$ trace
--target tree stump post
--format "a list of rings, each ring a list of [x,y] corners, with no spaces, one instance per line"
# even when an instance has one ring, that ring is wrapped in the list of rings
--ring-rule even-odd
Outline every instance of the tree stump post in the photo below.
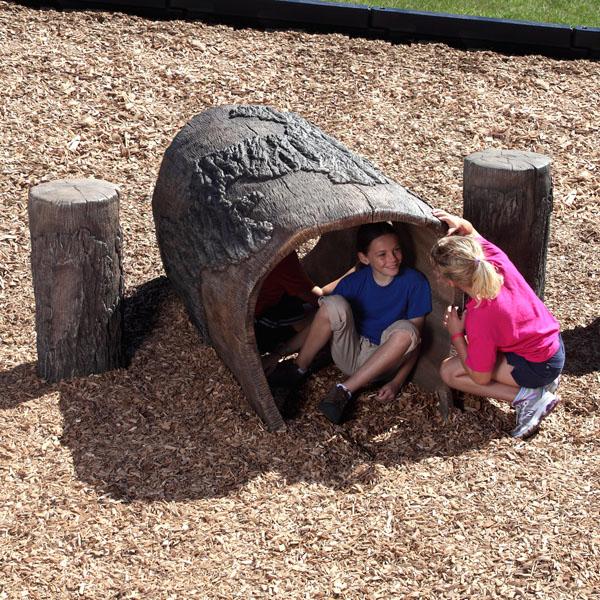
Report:
[[[545,279],[545,268],[549,231],[550,216],[553,204],[553,191],[550,169],[551,159],[544,155],[523,151],[493,149],[474,153],[468,156],[464,163],[464,217],[472,222],[482,235],[504,250],[538,296],[543,299]]]
[[[119,193],[115,185],[104,181],[91,180],[61,180],[40,184],[30,189],[28,209],[32,248],[31,259],[36,310],[38,375],[51,383],[69,377],[101,372],[123,366],[122,335],[122,304],[123,282],[121,259],[121,236],[119,222]]]

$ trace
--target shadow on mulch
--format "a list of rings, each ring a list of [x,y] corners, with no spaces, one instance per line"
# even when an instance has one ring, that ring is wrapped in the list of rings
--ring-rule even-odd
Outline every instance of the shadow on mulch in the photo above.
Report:
[[[211,348],[199,344],[198,337],[165,280],[156,280],[138,289],[126,307],[132,361],[129,368],[48,385],[35,378],[35,364],[23,365],[1,376],[12,386],[5,409],[54,390],[60,393],[59,407],[63,417],[62,443],[69,448],[77,477],[101,493],[123,502],[177,501],[228,496],[252,481],[274,472],[288,485],[298,482],[316,483],[341,490],[376,485],[379,467],[409,466],[432,457],[452,457],[485,446],[510,428],[512,416],[487,402],[480,411],[472,413],[453,411],[447,424],[439,417],[434,399],[413,387],[392,404],[380,404],[372,394],[361,395],[353,420],[341,426],[333,426],[316,411],[317,401],[336,375],[334,366],[321,373],[308,384],[306,401],[299,417],[289,422],[286,433],[268,433],[246,403],[238,385]]]
[[[375,484],[378,466],[409,465],[433,457],[457,456],[488,444],[512,426],[511,415],[486,402],[478,413],[453,412],[447,424],[438,415],[435,400],[412,386],[397,402],[383,405],[371,395],[362,395],[353,420],[341,426],[333,426],[316,411],[316,403],[335,375],[334,366],[322,372],[307,385],[306,401],[298,418],[288,422],[287,432],[269,434],[245,401],[238,385],[212,349],[201,345],[178,299],[161,286],[145,288],[158,293],[155,305],[162,318],[146,344],[142,344],[129,369],[80,380],[73,386],[62,386],[60,404],[64,419],[62,442],[70,448],[77,476],[103,493],[121,501],[176,501],[227,496],[251,482],[275,472],[284,483],[309,482],[342,489]]]
[[[591,323],[583,327],[576,327],[562,332],[562,335],[565,347],[566,358],[564,372],[566,374],[577,376],[585,375],[593,372],[600,371],[600,316]]]
[[[21,404],[40,397],[57,389],[56,384],[50,384],[37,377],[36,369],[37,364],[33,362],[19,365],[8,371],[0,372],[0,410],[12,409]]]
[[[206,396],[192,403],[179,396],[167,404],[152,402],[154,381],[146,387],[147,404],[143,405],[132,402],[131,397],[139,394],[140,379],[132,378],[128,385],[119,384],[118,395],[111,390],[109,399],[90,398],[83,389],[68,389],[61,392],[60,407],[64,417],[62,442],[70,448],[77,476],[103,493],[122,501],[176,501],[227,496],[251,481],[274,471],[288,485],[300,482],[318,483],[329,487],[347,489],[358,483],[363,485],[377,482],[376,465],[391,467],[419,462],[428,458],[455,456],[486,446],[491,440],[504,436],[503,431],[510,427],[504,414],[493,407],[484,415],[452,416],[469,423],[461,432],[461,423],[445,425],[433,415],[434,407],[413,406],[396,412],[370,406],[368,418],[361,414],[344,426],[332,427],[309,408],[282,433],[267,433],[255,415],[226,398],[210,398]],[[184,388],[179,392],[193,396],[194,390]]]
[[[124,350],[127,363],[129,364],[138,350],[156,326],[160,304],[164,301],[171,289],[171,284],[165,276],[160,276],[136,288],[131,296],[124,298],[124,326],[123,330],[124,344]]]
[[[130,297],[124,298],[124,352],[128,364],[155,327],[160,304],[167,296],[170,290],[170,284],[167,278],[163,276],[150,281],[135,289]],[[36,372],[36,362],[20,364],[9,371],[0,372],[0,410],[11,409],[22,403],[41,397],[58,389],[59,384],[50,384],[39,378]]]

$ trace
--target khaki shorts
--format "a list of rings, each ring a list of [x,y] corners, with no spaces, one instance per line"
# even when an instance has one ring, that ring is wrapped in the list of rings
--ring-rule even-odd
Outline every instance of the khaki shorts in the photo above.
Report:
[[[350,305],[346,299],[338,295],[322,296],[318,303],[326,307],[333,335],[331,345],[331,352],[334,362],[345,375],[350,376],[358,370],[380,346],[359,335],[355,327],[353,314]],[[407,331],[410,336],[410,346],[390,376],[385,376],[380,379],[388,379],[394,376],[397,370],[411,353],[416,349],[420,342],[420,333],[414,324],[406,320],[400,320],[393,323],[383,331],[381,338],[381,344],[385,343],[396,331]]]

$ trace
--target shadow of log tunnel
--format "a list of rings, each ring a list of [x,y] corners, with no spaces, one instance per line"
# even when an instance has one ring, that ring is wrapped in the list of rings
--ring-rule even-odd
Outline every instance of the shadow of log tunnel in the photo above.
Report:
[[[433,456],[454,456],[486,445],[509,427],[507,414],[489,403],[480,414],[453,412],[450,421],[444,424],[438,416],[434,398],[412,387],[394,404],[385,405],[364,394],[353,421],[341,427],[332,427],[316,412],[316,403],[333,372],[326,370],[309,382],[305,409],[298,419],[290,422],[286,433],[269,434],[244,399],[241,389],[213,349],[199,344],[198,335],[179,300],[167,291],[158,304],[157,326],[133,358],[128,369],[60,383],[60,407],[64,420],[62,442],[70,449],[77,477],[99,491],[121,501],[175,501],[224,496],[253,480],[274,472],[288,483],[313,482],[337,488],[348,488],[358,482],[363,487],[377,480],[376,466],[412,463]]]
[[[147,311],[151,305],[156,311],[146,326],[131,324],[139,344],[128,368],[47,385],[36,376],[34,363],[23,364],[0,374],[2,387],[1,410],[8,410],[51,393],[59,392],[59,407],[63,420],[62,442],[71,452],[75,477],[93,487],[99,495],[105,494],[120,501],[175,501],[224,496],[254,480],[274,472],[289,485],[298,482],[317,483],[335,488],[348,489],[358,483],[363,489],[378,482],[377,465],[391,466],[414,463],[435,456],[454,457],[486,445],[509,428],[512,415],[487,402],[479,413],[453,412],[447,424],[440,420],[434,398],[412,386],[395,402],[384,405],[367,393],[361,396],[354,420],[341,427],[332,426],[321,417],[315,408],[321,393],[331,384],[335,366],[323,371],[308,383],[306,406],[299,418],[289,423],[286,433],[270,434],[245,401],[241,389],[213,349],[201,344],[181,302],[161,279],[140,288],[150,296],[134,300]]]
[[[0,374],[3,393],[0,408],[6,410],[58,390],[60,394],[59,406],[64,420],[61,442],[70,449],[76,476],[102,493],[120,501],[174,501],[226,496],[252,480],[274,472],[288,483],[313,482],[348,491],[358,483],[363,490],[378,483],[378,466],[408,465],[433,457],[462,460],[462,455],[503,437],[514,421],[512,412],[485,401],[480,412],[452,412],[448,423],[441,422],[433,398],[411,386],[394,402],[383,405],[370,394],[362,394],[353,420],[341,427],[333,427],[316,413],[316,400],[334,374],[329,367],[308,384],[306,408],[299,418],[289,423],[287,432],[273,435],[265,430],[257,416],[247,407],[238,384],[211,348],[201,345],[181,303],[160,279],[145,288],[151,295],[139,304],[156,307],[152,336],[149,327],[132,327],[145,336],[129,368],[49,385],[37,378],[34,363],[27,363]],[[563,332],[569,358],[567,373],[578,376],[597,370],[599,318],[588,325]]]
[[[362,490],[378,484],[378,467],[408,465],[434,457],[463,460],[462,454],[481,448],[500,437],[512,426],[512,413],[486,401],[479,412],[452,412],[448,423],[441,422],[433,397],[411,386],[393,403],[382,404],[371,394],[362,394],[353,420],[340,427],[331,426],[315,411],[319,396],[330,385],[335,366],[321,372],[307,385],[305,409],[298,419],[290,422],[286,432],[275,435],[266,431],[259,419],[246,404],[240,388],[212,348],[201,345],[182,304],[161,278],[139,289],[150,296],[135,298],[141,308],[136,314],[139,319],[151,305],[156,312],[146,324],[130,324],[138,345],[129,368],[49,385],[36,378],[34,363],[27,363],[0,374],[3,393],[0,408],[5,410],[58,390],[60,395],[59,407],[63,417],[62,443],[70,449],[76,476],[98,492],[123,502],[181,501],[225,496],[254,480],[274,472],[289,485],[298,482],[316,483],[348,491],[358,484]],[[599,318],[589,325],[564,332],[568,352],[577,356],[577,348],[593,348],[571,362],[570,374],[586,373],[597,369],[598,346],[595,340],[600,322]]]

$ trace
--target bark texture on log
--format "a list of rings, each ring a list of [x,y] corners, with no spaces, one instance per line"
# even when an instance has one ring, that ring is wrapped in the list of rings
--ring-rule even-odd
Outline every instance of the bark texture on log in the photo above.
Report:
[[[545,280],[545,270],[550,220],[553,203],[553,191],[550,170],[550,157],[530,152],[507,150],[486,150],[469,155],[464,161],[464,217],[471,221],[481,234],[504,250],[538,296],[543,299]]]
[[[356,260],[353,227],[367,222],[389,220],[394,222],[410,250],[413,264],[429,276],[428,252],[436,239],[444,233],[444,227],[431,213],[431,207],[383,175],[374,166],[298,116],[262,106],[228,106],[211,109],[195,117],[181,130],[165,153],[152,200],[157,236],[165,271],[183,299],[204,341],[211,342],[240,382],[249,401],[271,430],[284,426],[264,377],[254,337],[253,323],[254,307],[263,279],[278,262],[307,239],[321,237],[319,242],[305,259],[305,268],[318,284],[337,278]],[[433,277],[429,277],[434,291],[435,313],[429,317],[425,338],[431,340],[416,369],[415,379],[433,391],[444,387],[436,369],[450,347],[440,323],[442,312],[452,295],[448,288],[439,289]]]
[[[122,338],[122,307],[123,279],[121,261],[121,234],[119,224],[119,194],[115,185],[100,180],[60,180],[37,185],[30,190],[28,208],[32,247],[31,259],[36,309],[36,326],[39,375],[49,381],[106,371],[123,365]]]

